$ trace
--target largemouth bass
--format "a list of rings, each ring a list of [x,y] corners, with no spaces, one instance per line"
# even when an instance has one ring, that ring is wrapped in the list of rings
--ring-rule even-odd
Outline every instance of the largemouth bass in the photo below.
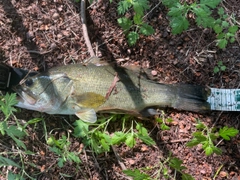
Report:
[[[19,97],[18,107],[44,112],[51,114],[74,114],[84,121],[94,123],[97,119],[96,112],[125,113],[131,114],[136,116],[147,115],[151,115],[156,113],[154,110],[160,107],[169,107],[177,109],[198,112],[202,112],[210,110],[210,106],[207,100],[209,92],[205,87],[196,85],[172,84],[162,84],[149,80],[130,70],[118,67],[113,67],[109,65],[101,66],[97,66],[93,64],[84,65],[80,64],[68,65],[53,68],[48,71],[34,75],[30,75],[23,79],[18,85],[13,88]]]

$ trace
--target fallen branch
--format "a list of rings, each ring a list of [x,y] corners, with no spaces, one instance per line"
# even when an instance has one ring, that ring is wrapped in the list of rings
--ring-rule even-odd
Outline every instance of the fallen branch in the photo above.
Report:
[[[95,56],[95,54],[92,47],[88,34],[86,22],[85,4],[85,0],[81,0],[81,19],[82,23],[83,35],[86,44],[91,57]]]

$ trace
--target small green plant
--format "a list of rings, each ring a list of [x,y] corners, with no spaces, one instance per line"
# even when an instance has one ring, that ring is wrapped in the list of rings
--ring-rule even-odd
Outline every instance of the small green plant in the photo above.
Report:
[[[226,66],[222,64],[224,63],[222,61],[218,61],[217,66],[214,67],[213,71],[215,74],[219,72],[224,71],[226,70]]]
[[[218,131],[217,132],[216,128],[209,128],[201,122],[199,121],[196,126],[197,131],[192,134],[193,135],[193,139],[189,142],[187,144],[188,147],[192,147],[198,145],[198,144],[202,144],[202,147],[205,152],[206,155],[208,156],[214,153],[219,154],[221,154],[221,149],[215,146],[214,143],[215,140],[220,137],[224,139],[225,140],[230,140],[230,138],[236,136],[239,132],[238,130],[232,127],[228,128],[230,127],[225,126]]]
[[[168,124],[172,122],[173,120],[170,118],[165,118],[165,114],[162,110],[160,117],[155,120],[159,123],[161,131],[162,130],[170,130],[170,128]]]
[[[235,41],[235,35],[238,29],[238,26],[236,25],[230,25],[230,23],[226,20],[229,18],[228,15],[226,15],[223,8],[221,6],[218,10],[218,13],[219,17],[214,23],[213,29],[217,35],[217,45],[221,48],[225,48],[227,46],[228,40],[231,44],[232,43]]]
[[[174,158],[170,158],[169,165],[169,166],[175,170],[179,173],[181,174],[181,179],[184,180],[194,180],[194,178],[190,175],[186,173],[183,172],[183,170],[188,169],[184,166],[182,166],[183,161],[175,157]]]
[[[98,120],[98,123],[89,125],[91,124],[86,123],[81,120],[77,120],[74,124],[75,128],[74,129],[74,135],[77,137],[83,138],[83,141],[85,145],[89,145],[93,150],[96,153],[100,153],[109,151],[111,146],[114,145],[118,145],[122,143],[125,143],[128,147],[132,148],[136,143],[136,139],[140,139],[141,140],[148,145],[154,145],[155,141],[148,135],[147,129],[143,127],[141,123],[138,123],[131,119],[131,117],[126,115],[121,118],[122,120],[122,127],[121,131],[117,131],[112,134],[108,134],[110,133],[107,131],[108,124],[109,126],[110,121],[116,121],[119,117],[119,115],[112,115],[109,119],[103,118]],[[127,120],[131,120],[131,127],[127,130],[125,124]]]
[[[3,113],[5,116],[4,122],[5,121],[7,121],[10,116],[14,114],[12,113],[17,111],[13,106],[19,102],[16,99],[16,94],[9,94],[7,93],[6,95],[1,97],[0,104],[0,109]]]
[[[59,156],[58,161],[58,163],[57,163],[60,168],[64,166],[64,163],[68,161],[71,162],[75,162],[77,164],[81,163],[81,161],[78,155],[80,154],[77,152],[70,152],[69,150],[71,143],[69,139],[69,136],[68,139],[65,135],[61,135],[63,136],[57,140],[55,137],[51,136],[48,138],[47,143],[47,144],[51,146],[52,147],[49,147],[50,150]]]
[[[134,180],[151,180],[150,176],[147,174],[140,172],[140,170],[138,169],[131,170],[127,169],[128,170],[122,170],[124,171],[122,172],[128,176],[132,177],[133,179]]]
[[[154,29],[149,25],[147,23],[143,22],[144,11],[145,11],[150,8],[149,7],[148,3],[149,4],[148,0],[136,0],[138,1],[132,0],[122,0],[118,3],[118,7],[117,11],[119,15],[123,15],[132,8],[134,12],[134,14],[132,18],[124,17],[122,17],[117,20],[122,29],[124,30],[127,37],[127,40],[130,46],[134,46],[139,38],[139,33],[145,35],[150,35],[154,33]],[[111,3],[112,0],[110,0]]]
[[[164,179],[177,179],[170,176],[168,169],[170,168],[174,170],[178,173],[181,174],[181,179],[184,180],[194,180],[192,176],[189,174],[182,172],[187,168],[184,166],[182,166],[183,161],[175,157],[171,157],[171,155],[166,159],[165,159],[163,163],[161,161],[160,163],[160,167],[157,168],[157,165],[156,167],[158,172],[154,178],[142,171],[150,170],[153,168],[148,168],[134,169],[132,170],[128,169],[123,171],[125,175],[132,177],[133,179],[134,180],[141,180]]]
[[[230,24],[227,19],[228,19],[228,15],[226,14],[225,13],[223,8],[218,8],[218,12],[219,18],[215,19],[211,16],[212,12],[212,8],[213,9],[217,8],[217,7],[221,1],[222,0],[200,0],[200,3],[195,2],[189,5],[185,1],[181,4],[179,0],[163,0],[162,2],[165,6],[169,8],[168,17],[169,15],[171,17],[170,21],[170,25],[172,29],[172,34],[177,34],[181,33],[185,30],[187,30],[189,26],[189,22],[187,17],[190,11],[192,13],[196,16],[195,20],[198,26],[201,26],[205,28],[212,28],[215,32],[217,35],[217,46],[220,48],[224,48],[226,47],[228,42],[234,42],[235,40],[234,36],[238,29],[238,25],[230,25]]]
[[[20,125],[14,115],[13,112],[16,112],[16,109],[13,107],[16,103],[17,105],[16,94],[7,94],[1,98],[0,105],[0,109],[3,113],[5,117],[5,119],[4,120],[0,122],[0,131],[2,135],[6,135],[5,134],[12,138],[16,143],[17,145],[25,150],[26,150],[26,147],[24,143],[20,139],[24,137],[27,133],[24,130],[23,126]],[[8,119],[11,117],[9,116],[13,116],[16,121],[17,126],[15,125],[8,125]]]
[[[8,93],[5,95],[0,97],[0,110],[3,114],[4,119],[0,121],[0,131],[2,136],[9,136],[15,143],[15,145],[11,148],[16,148],[15,152],[13,152],[5,151],[0,153],[0,167],[5,166],[12,166],[18,168],[19,170],[18,174],[12,173],[10,169],[8,172],[7,179],[24,179],[24,177],[27,177],[31,179],[33,178],[29,176],[25,170],[25,164],[29,164],[25,161],[25,157],[28,155],[33,155],[34,153],[28,150],[23,140],[21,139],[27,135],[26,129],[27,125],[32,124],[34,124],[42,120],[41,118],[36,118],[28,121],[25,125],[21,125],[18,120],[13,113],[17,111],[13,106],[18,102],[16,99],[16,94],[8,94]],[[15,120],[15,123],[12,122],[12,120]],[[34,166],[33,165],[29,163],[30,166]],[[17,159],[17,162],[13,161]]]

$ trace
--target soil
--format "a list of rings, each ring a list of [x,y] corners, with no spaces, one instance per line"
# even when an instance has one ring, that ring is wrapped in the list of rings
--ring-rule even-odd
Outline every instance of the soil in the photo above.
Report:
[[[168,11],[158,0],[151,0],[150,9],[145,19],[156,31],[152,36],[140,36],[136,45],[132,47],[128,45],[123,31],[117,23],[117,1],[100,0],[87,7],[87,24],[90,40],[97,56],[110,62],[115,62],[122,66],[131,64],[151,69],[154,76],[162,83],[185,83],[202,85],[219,88],[239,88],[240,47],[239,42],[240,31],[238,31],[235,42],[222,49],[216,48],[216,34],[211,30],[196,26],[192,18],[189,30],[179,35],[172,35],[169,23],[169,19],[166,15]],[[70,0],[56,0],[52,1],[44,0],[0,0],[0,57],[1,61],[11,66],[36,71],[44,71],[49,68],[64,64],[81,63],[90,56],[82,34],[82,27],[80,13],[80,4]],[[190,148],[185,145],[192,137],[192,133],[196,131],[195,125],[199,119],[209,127],[213,126],[219,129],[224,126],[240,129],[240,112],[220,112],[214,111],[204,114],[168,109],[163,112],[166,119],[172,117],[173,121],[170,125],[170,130],[162,130],[152,121],[141,121],[149,131],[151,136],[156,142],[156,146],[147,146],[139,140],[134,148],[129,148],[124,145],[115,146],[115,150],[127,169],[139,169],[150,175],[152,178],[156,178],[162,163],[170,156],[180,158],[186,168],[184,172],[188,173],[196,179],[225,179],[240,180],[240,134],[228,141],[214,141],[222,151],[221,155],[206,156],[200,146]],[[73,131],[71,124],[75,121],[67,116],[50,115],[26,110],[22,110],[15,115],[23,124],[28,120],[41,117],[46,121],[27,127],[28,134],[23,140],[29,150],[34,151],[34,155],[24,154],[24,168],[27,174],[37,179],[130,179],[123,172],[116,156],[111,149],[109,153],[94,154],[90,148],[84,148],[81,140],[70,135],[71,146],[69,151],[79,151],[82,163],[78,166],[72,162],[67,162],[61,169],[57,164],[57,157],[48,147],[45,137],[51,134],[57,138],[63,134],[67,134]],[[1,136],[0,148],[3,155],[22,152],[8,136]],[[223,1],[221,5],[229,15],[234,15],[239,26],[240,19],[240,6],[237,0]],[[0,179],[6,179],[9,170],[19,174],[19,170],[11,166],[1,166]],[[168,168],[169,179],[181,179],[179,174],[174,169]],[[214,73],[213,69],[220,60],[226,67],[225,71]],[[15,161],[21,161],[17,155]],[[162,173],[159,179],[164,179]],[[5,117],[1,114],[1,121]],[[14,119],[11,123],[16,123]]]

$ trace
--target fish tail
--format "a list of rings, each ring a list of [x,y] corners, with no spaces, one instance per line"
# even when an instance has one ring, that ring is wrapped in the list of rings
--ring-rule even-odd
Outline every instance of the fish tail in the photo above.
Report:
[[[210,105],[207,101],[208,97],[210,94],[210,89],[207,88],[203,86],[198,85],[178,84],[176,85],[172,85],[176,87],[173,89],[177,90],[175,92],[176,97],[172,103],[172,107],[176,109],[189,111],[198,112],[206,112],[210,110]]]

